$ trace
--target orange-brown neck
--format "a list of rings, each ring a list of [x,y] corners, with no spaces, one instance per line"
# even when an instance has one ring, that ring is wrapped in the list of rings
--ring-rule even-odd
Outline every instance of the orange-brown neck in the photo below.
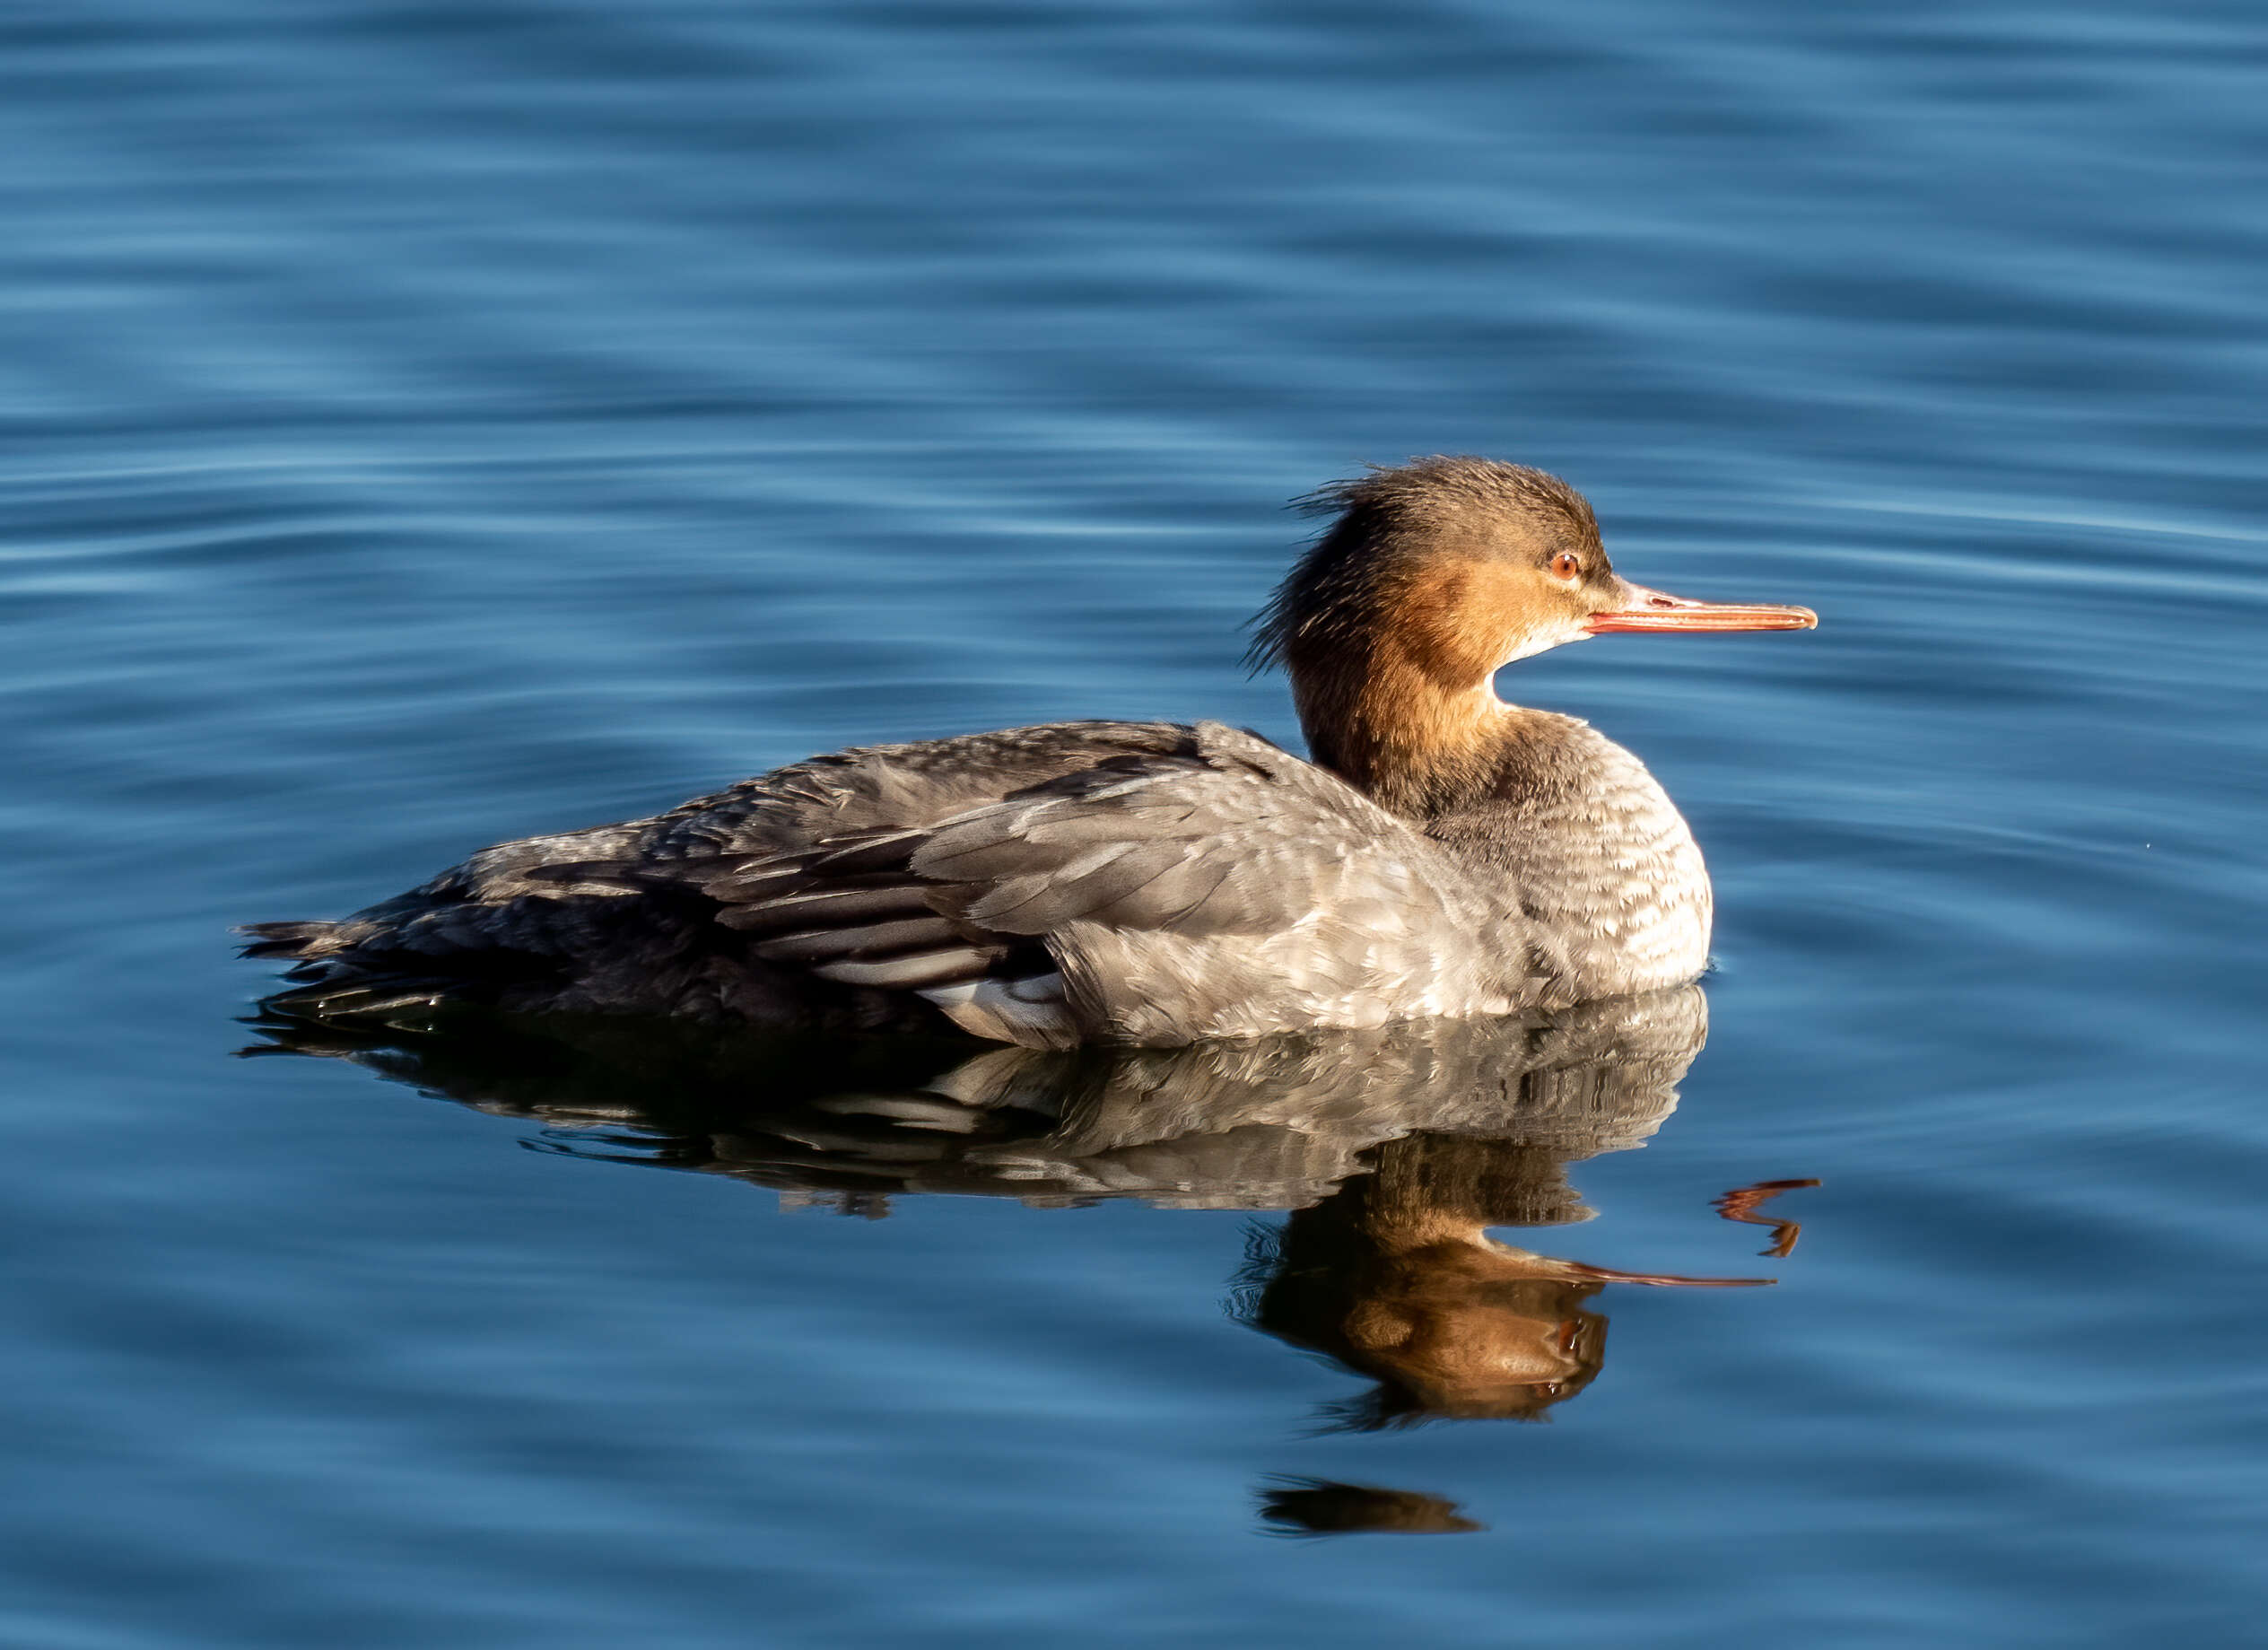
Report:
[[[1358,623],[1317,635],[1295,633],[1285,650],[1296,708],[1314,757],[1393,812],[1419,818],[1439,811],[1491,778],[1515,714],[1495,696],[1493,671],[1509,655],[1513,617],[1485,568],[1468,565],[1410,580],[1378,591]]]

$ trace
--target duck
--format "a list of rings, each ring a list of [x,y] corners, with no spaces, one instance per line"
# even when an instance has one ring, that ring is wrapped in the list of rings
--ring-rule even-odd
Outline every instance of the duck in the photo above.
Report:
[[[1505,665],[1598,635],[1812,629],[1818,615],[1801,606],[1697,601],[1636,585],[1613,571],[1590,502],[1556,475],[1487,458],[1439,455],[1367,470],[1296,502],[1328,519],[1255,619],[1248,663],[1287,674],[1307,755],[1222,722],[1077,720],[842,750],[793,763],[644,818],[496,843],[406,893],[340,919],[249,923],[244,955],[292,965],[265,1010],[303,1019],[393,1018],[473,1004],[510,1013],[645,1015],[818,1034],[959,1034],[1030,1048],[1158,1047],[1421,1019],[1493,1017],[1662,990],[1697,979],[1707,966],[1714,901],[1707,869],[1686,821],[1640,759],[1576,718],[1504,702],[1494,684]]]

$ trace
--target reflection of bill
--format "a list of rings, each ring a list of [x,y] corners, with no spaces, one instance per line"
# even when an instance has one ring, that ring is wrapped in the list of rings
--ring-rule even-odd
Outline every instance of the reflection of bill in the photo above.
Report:
[[[1783,1192],[1819,1186],[1820,1181],[1810,1178],[1764,1181],[1727,1192],[1713,1200],[1713,1205],[1725,1219],[1771,1227],[1771,1241],[1760,1253],[1769,1258],[1784,1258],[1793,1253],[1801,1231],[1798,1221],[1763,1212],[1762,1205]]]

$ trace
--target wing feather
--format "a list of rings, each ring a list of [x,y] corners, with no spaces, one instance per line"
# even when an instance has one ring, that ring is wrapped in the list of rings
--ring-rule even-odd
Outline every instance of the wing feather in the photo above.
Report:
[[[335,924],[275,925],[252,933],[258,954],[300,958],[304,977],[346,982],[487,976],[512,982],[503,1001],[701,1012],[746,1000],[752,1015],[793,1012],[795,981],[920,993],[981,1034],[1042,1043],[1104,1040],[1156,1043],[1505,1007],[1503,971],[1484,953],[1491,906],[1461,861],[1333,775],[1256,737],[1219,724],[1069,724],[820,756],[644,821],[497,846],[398,899]],[[821,995],[816,1010],[853,1025],[907,1024],[897,1009]]]
[[[1252,736],[1203,723],[1183,748],[1122,753],[921,827],[820,840],[802,853],[715,868],[698,861],[644,869],[719,902],[718,923],[755,936],[756,955],[844,981],[926,990],[932,980],[1016,982],[1060,971],[1066,1009],[1093,1020],[1079,1035],[1130,1035],[1164,1042],[1275,1026],[1473,1009],[1489,992],[1471,939],[1480,912],[1461,867],[1411,827],[1333,776]]]

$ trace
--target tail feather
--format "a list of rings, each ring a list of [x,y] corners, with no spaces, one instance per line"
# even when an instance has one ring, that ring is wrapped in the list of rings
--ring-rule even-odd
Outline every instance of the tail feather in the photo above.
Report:
[[[251,938],[240,954],[246,958],[284,958],[308,959],[322,956],[336,948],[336,937],[341,925],[328,921],[288,921],[244,924],[232,930]]]
[[[431,1008],[440,1006],[449,994],[451,982],[443,979],[389,979],[324,982],[267,997],[259,1004],[263,1013],[297,1018],[319,1019],[362,1018],[395,1013],[410,1008]]]

